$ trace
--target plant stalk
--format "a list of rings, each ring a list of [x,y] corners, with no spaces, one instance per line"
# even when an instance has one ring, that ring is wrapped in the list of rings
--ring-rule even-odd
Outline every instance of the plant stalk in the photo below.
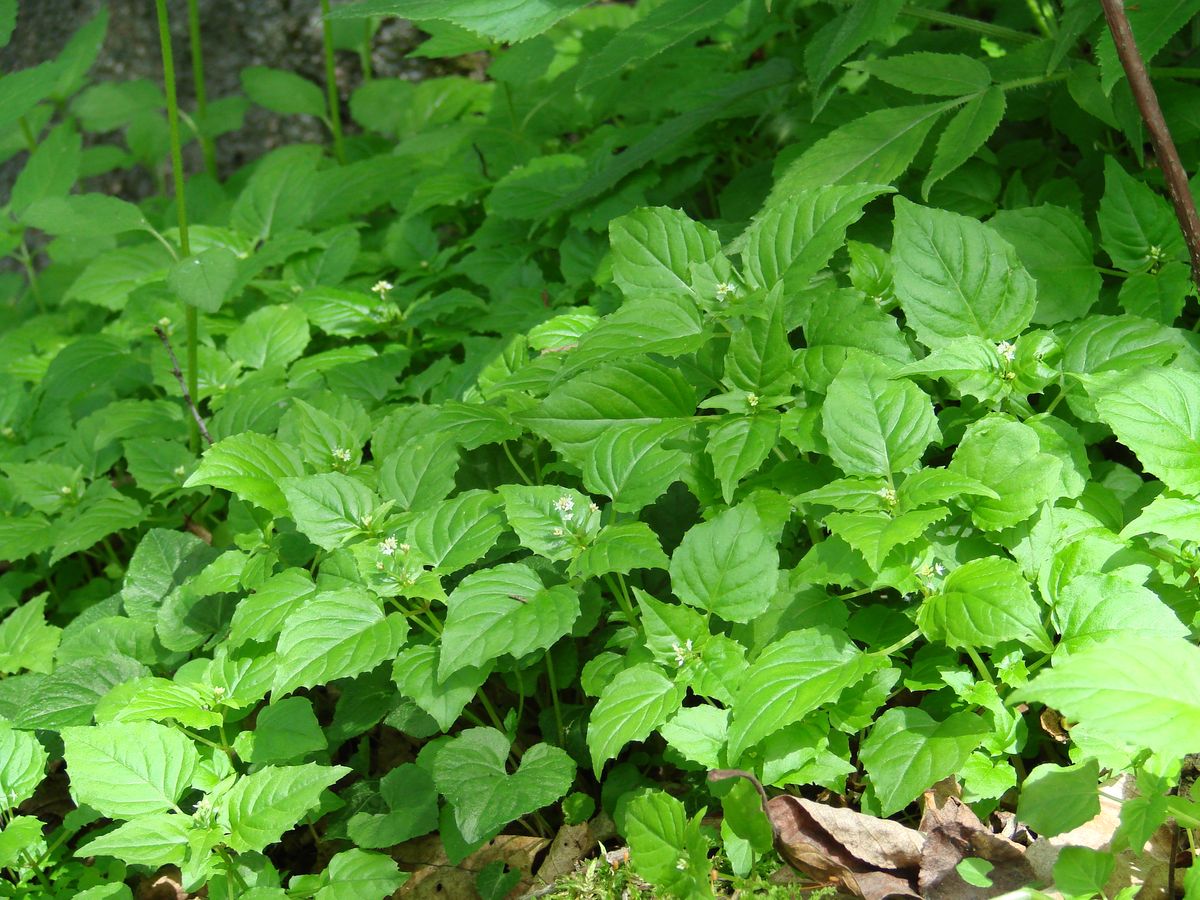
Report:
[[[329,21],[330,6],[329,0],[321,0],[324,54],[329,122],[333,138],[335,157],[339,163],[345,164],[345,157],[341,122],[340,105],[336,75],[331,21]]]
[[[197,115],[200,125],[207,125],[207,99],[203,60],[199,13],[197,0],[188,0],[187,5],[189,41]],[[214,144],[212,139],[197,128],[196,132],[200,143],[206,171],[215,179],[217,175]]]
[[[179,114],[174,64],[166,0],[155,0],[156,4],[168,115],[172,169],[179,227],[181,255],[185,258],[190,256],[190,249],[179,123]],[[186,304],[185,315],[187,338],[187,383],[190,395],[198,397],[198,313],[194,306]],[[198,452],[200,444],[200,430],[194,425],[190,428],[189,441],[193,452]]]
[[[1189,188],[1187,176],[1182,164],[1127,18],[1122,0],[1100,0],[1119,57],[1150,137],[1157,161],[1163,172],[1169,195],[1189,252],[1194,283],[1200,288],[1200,220]]]

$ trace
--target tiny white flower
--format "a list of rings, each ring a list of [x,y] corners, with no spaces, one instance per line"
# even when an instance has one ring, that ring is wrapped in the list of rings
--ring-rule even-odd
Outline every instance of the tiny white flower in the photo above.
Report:
[[[945,567],[939,563],[934,563],[933,570],[934,574],[940,577],[944,575],[946,571]]]
[[[756,393],[748,393],[746,397],[746,401],[751,408],[756,408],[761,400]]]
[[[220,686],[216,686],[212,688],[212,692],[215,697],[219,698],[223,696],[225,692],[224,688]]]
[[[411,549],[411,544],[404,542],[406,543],[400,543],[398,546],[399,551],[403,554],[409,553]]]
[[[181,478],[185,475],[186,471],[184,465],[180,465],[175,467],[173,471],[174,475]]]
[[[393,289],[394,285],[386,280],[381,279],[372,286],[371,291],[377,294],[382,298],[382,296]]]
[[[723,302],[729,294],[736,294],[736,287],[732,283],[724,282],[720,282],[715,285],[715,295],[717,300]]]
[[[342,462],[350,462],[352,458],[352,453],[348,448],[336,447],[332,449],[332,455],[335,460]]]
[[[680,871],[686,871],[688,868],[688,859],[685,857],[680,857],[677,861],[675,865],[676,869]]]
[[[555,537],[562,537],[564,534],[564,529],[560,527],[557,527],[552,530],[552,535]]]
[[[383,562],[381,561],[377,561],[375,565],[376,565],[376,569],[382,571],[385,567]]]
[[[398,542],[394,536],[389,536],[379,544],[379,550],[380,554],[389,557],[393,556],[396,552],[398,548]]]
[[[1002,341],[996,345],[996,350],[998,354],[1008,361],[1013,361],[1015,358],[1015,346],[1011,343],[1007,341]]]
[[[159,327],[168,332],[172,323],[170,318],[163,316],[165,317],[160,318],[158,322]]]
[[[884,487],[875,492],[876,495],[882,498],[889,505],[895,505],[898,501],[897,492],[893,489],[888,487]]]
[[[599,512],[599,506],[594,502],[589,502],[589,510],[592,512]]]
[[[72,490],[68,485],[62,485],[59,490],[62,495],[71,495]]]
[[[574,499],[568,495],[564,495],[554,501],[555,508],[561,512],[568,513],[572,511],[574,507]]]
[[[687,661],[693,650],[693,641],[689,637],[682,646],[677,643],[672,645],[672,649],[674,653],[677,665],[681,666]]]

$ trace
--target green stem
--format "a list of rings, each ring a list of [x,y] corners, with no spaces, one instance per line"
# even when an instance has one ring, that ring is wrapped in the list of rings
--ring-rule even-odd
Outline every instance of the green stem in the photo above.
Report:
[[[476,691],[476,695],[495,728],[503,733],[505,730],[502,720],[488,698],[482,686]]]
[[[1038,36],[1014,29],[955,14],[912,6],[903,6],[900,11],[903,15],[929,22],[976,33],[1001,40],[1007,40],[1020,43],[1031,43],[1041,40]]]
[[[1037,0],[1026,0],[1026,4],[1039,30],[1046,37],[1054,37],[1053,32]]]
[[[177,91],[168,15],[165,0],[155,0],[156,4],[168,115],[174,187],[180,234],[180,250],[183,257],[190,257],[190,246],[182,159]],[[198,316],[196,307],[189,304],[184,311],[187,334],[187,371],[186,375],[191,396],[198,399]],[[200,437],[198,426],[191,422],[189,430],[189,444],[194,453],[199,451]]]
[[[906,647],[921,635],[921,631],[919,629],[911,632],[900,640],[889,646],[878,651],[874,651],[874,655],[886,657]]]
[[[989,670],[975,648],[968,645],[965,649],[966,652],[980,676],[987,682],[994,685],[994,680]]]
[[[197,0],[187,0],[189,41],[197,115],[201,123],[207,123],[207,101],[198,6]],[[200,143],[206,171],[215,179],[217,175],[214,144],[212,139],[197,129],[197,135]]]
[[[623,585],[619,586],[617,582],[613,579],[611,575],[606,574],[604,577],[609,587],[610,592],[617,602],[626,618],[628,624],[634,627],[638,627],[638,619],[630,601],[624,593]]]
[[[47,312],[33,260],[23,236],[18,249],[18,255],[24,269],[38,310],[42,315]]]
[[[28,150],[32,153],[37,147],[37,140],[26,117],[22,115],[19,119],[19,123],[22,135],[26,143]]]
[[[545,656],[545,662],[552,702],[558,741],[559,746],[563,746],[565,742],[565,734],[559,698],[556,674],[550,649],[548,649]]]
[[[345,164],[345,158],[338,91],[333,47],[332,26],[329,19],[330,9],[329,0],[321,0],[324,54],[329,122],[333,138],[335,156],[339,163]]]
[[[368,82],[373,79],[372,62],[372,54],[373,32],[372,21],[369,17],[364,19],[364,31],[363,40],[359,52],[363,81]]]
[[[517,461],[507,442],[502,442],[501,445],[505,454],[512,465],[525,484],[533,486],[535,483]]]

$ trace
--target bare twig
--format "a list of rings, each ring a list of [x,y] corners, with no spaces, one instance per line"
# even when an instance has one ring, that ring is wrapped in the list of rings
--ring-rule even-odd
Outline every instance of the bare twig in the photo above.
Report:
[[[172,364],[172,373],[179,384],[184,399],[198,427],[200,433],[209,445],[213,444],[213,440],[207,429],[204,421],[192,398],[185,381],[175,353],[167,335],[161,327],[156,325],[154,331],[160,339],[166,349]]]
[[[780,837],[778,828],[770,813],[768,796],[763,785],[753,773],[738,769],[715,769],[708,772],[707,779],[710,783],[733,778],[743,778],[747,780],[753,785],[760,797],[761,807],[771,826],[774,838],[777,843]]]
[[[1170,197],[1189,251],[1194,282],[1200,289],[1200,221],[1188,184],[1188,180],[1132,32],[1124,7],[1124,0],[1100,0],[1119,57],[1149,134],[1159,165],[1163,172]]]

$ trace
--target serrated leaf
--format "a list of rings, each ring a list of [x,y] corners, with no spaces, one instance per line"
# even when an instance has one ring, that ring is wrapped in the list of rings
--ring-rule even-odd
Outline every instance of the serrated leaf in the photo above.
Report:
[[[172,291],[182,302],[209,314],[218,312],[228,297],[237,276],[238,262],[236,255],[226,247],[214,246],[175,263],[168,272],[167,283]]]
[[[1075,829],[1099,815],[1101,810],[1099,787],[1099,764],[1093,757],[1071,766],[1061,766],[1049,763],[1035,767],[1022,783],[1017,812],[1019,820],[1046,837],[1052,837]]]
[[[657,291],[692,294],[691,266],[708,263],[720,252],[721,242],[715,231],[691,220],[683,211],[663,207],[641,208],[612,221],[608,228],[613,251],[613,278],[622,291],[631,298]]]
[[[1086,729],[1091,737],[1134,749],[1151,748],[1164,758],[1179,758],[1197,749],[1200,724],[1200,698],[1192,688],[1200,681],[1200,650],[1187,639],[1122,635],[1084,647],[1064,657],[1056,655],[1052,668],[1040,672],[1030,683],[1014,692],[1013,699],[1046,703]]]
[[[130,818],[179,808],[175,805],[190,784],[199,761],[199,755],[191,740],[176,730],[151,722],[140,722],[89,726],[72,726],[61,729],[65,755],[70,773],[72,794],[78,803],[86,804],[110,818]]]
[[[0,808],[7,814],[30,798],[44,777],[48,754],[32,733],[15,730],[7,720],[0,719]]]
[[[523,545],[538,554],[552,560],[566,560],[576,556],[595,537],[600,527],[599,511],[586,495],[574,490],[547,485],[501,485],[498,491],[504,500],[505,516]]]
[[[375,600],[359,588],[347,588],[342,590],[320,593],[309,599],[285,622],[277,644],[277,668],[272,688],[272,697],[281,696],[299,687],[309,687],[368,671],[396,654],[408,634],[408,620],[398,613],[386,615]]]
[[[893,253],[896,292],[908,322],[922,342],[931,348],[969,335],[995,341],[1016,337],[1030,323],[1035,307],[1036,283],[1021,265],[1014,249],[993,231],[973,219],[954,213],[919,206],[897,197]]]
[[[954,53],[936,53],[921,51],[856,63],[853,67],[891,85],[913,93],[954,97],[975,94],[988,88],[992,80],[988,68],[976,58]]]
[[[844,60],[869,41],[883,35],[895,20],[903,4],[900,0],[864,0],[851,6],[818,31],[805,45],[805,66],[813,94],[818,97],[825,81]]]
[[[1016,562],[1006,558],[991,556],[972,560],[953,570],[947,575],[938,592],[927,597],[918,611],[917,623],[929,638],[955,648],[990,648],[1009,640],[1016,640],[1042,652],[1050,652],[1051,642],[1042,625],[1042,610]]]
[[[881,667],[886,661],[861,653],[842,633],[805,629],[792,632],[767,646],[752,664],[734,693],[733,712],[729,730],[728,761],[734,765],[745,751],[774,732],[803,718],[824,704],[836,700],[843,690],[858,681],[873,669]]]
[[[605,762],[615,757],[628,742],[643,740],[664,723],[679,706],[683,691],[655,665],[644,663],[620,671],[604,688],[588,719],[587,740],[594,772],[598,778]]]
[[[360,481],[338,472],[279,479],[278,485],[286,498],[290,515],[299,530],[314,543],[328,550],[332,550],[344,545],[369,526],[372,514],[379,504],[379,498]]]
[[[659,729],[661,735],[673,749],[689,760],[709,769],[721,767],[722,752],[726,743],[730,711],[706,704],[682,709]]]
[[[184,726],[204,730],[221,724],[223,720],[221,714],[207,708],[210,702],[195,687],[156,677],[145,677],[126,682],[116,686],[98,702],[95,712],[96,723],[154,721],[159,722],[173,720]]]
[[[242,88],[251,101],[272,111],[285,115],[304,114],[320,117],[326,115],[325,99],[321,90],[316,84],[292,72],[260,66],[244,68],[240,74]]]
[[[72,554],[89,548],[108,535],[127,528],[132,528],[140,524],[144,513],[142,505],[135,500],[120,494],[105,484],[102,491],[80,505],[72,516],[58,523],[54,548],[49,560],[51,565]]]
[[[411,877],[409,873],[399,871],[396,861],[386,854],[371,853],[355,848],[338,853],[332,857],[323,875],[330,881],[316,892],[315,900],[364,900],[389,897]]]
[[[427,509],[454,491],[455,475],[460,463],[459,453],[445,447],[443,441],[425,436],[415,436],[400,444],[399,448],[379,461],[379,487],[385,499],[394,500],[398,509],[418,511]]]
[[[623,424],[608,428],[591,443],[589,452],[583,460],[583,483],[589,490],[612,498],[614,509],[625,512],[637,512],[657,499],[675,482],[682,478],[686,455],[682,450],[663,447],[664,442],[681,434],[687,427],[686,423],[663,422],[653,425]]]
[[[974,495],[966,500],[976,526],[991,531],[1016,525],[1032,516],[1041,504],[1058,497],[1062,460],[1042,451],[1038,434],[1027,425],[997,416],[989,416],[975,423],[969,428],[955,451],[949,467],[950,472],[968,477],[990,488],[998,497]]]
[[[13,182],[10,201],[11,213],[19,219],[27,208],[41,199],[65,195],[74,184],[79,175],[82,152],[82,139],[70,124],[62,124],[53,129],[36,147]]]
[[[443,681],[437,678],[438,660],[438,648],[426,645],[407,647],[398,655],[393,666],[392,676],[400,691],[434,719],[443,732],[448,731],[458,719],[463,709],[490,675],[490,666],[480,669],[461,669]]]
[[[674,357],[700,349],[709,337],[694,299],[684,295],[663,294],[637,297],[626,302],[615,311],[601,320],[581,337],[566,366],[567,373],[599,361],[626,356],[630,347],[637,347],[642,352]]]
[[[227,643],[230,648],[235,648],[249,640],[265,643],[274,641],[285,622],[317,591],[312,578],[304,569],[290,568],[272,576],[247,597],[239,601],[231,622]]]
[[[499,41],[519,42],[540,34],[561,19],[586,5],[588,0],[492,0],[363,0],[334,8],[329,17],[335,19],[390,15],[407,19],[446,21]]]
[[[301,766],[265,767],[251,774],[241,776],[225,796],[220,808],[220,818],[230,831],[228,842],[231,848],[239,852],[260,852],[297,824],[307,813],[318,805],[320,793],[350,771],[346,766],[326,766],[310,763]]]
[[[58,730],[65,726],[89,724],[92,720],[94,708],[99,700],[116,685],[149,674],[148,669],[134,659],[118,654],[108,654],[101,656],[93,656],[71,663],[58,665],[54,671],[40,680],[36,691],[25,695],[11,717],[15,725],[22,728]]]
[[[1003,119],[1006,108],[1006,93],[1001,87],[991,87],[970,100],[953,116],[938,140],[932,161],[921,188],[922,199],[927,200],[931,188],[966,163],[989,139]]]
[[[628,574],[634,569],[666,569],[670,563],[654,531],[644,522],[636,521],[608,525],[602,528],[595,538],[580,554],[573,563],[569,571],[582,578],[593,578],[612,573]]]
[[[1162,535],[1170,540],[1200,542],[1200,502],[1190,499],[1159,495],[1139,513],[1137,517],[1121,530],[1120,537],[1127,539],[1133,536],[1149,533]]]
[[[889,476],[916,463],[930,443],[938,439],[940,434],[930,398],[911,382],[892,380],[886,367],[870,357],[856,355],[849,359],[830,385],[822,409],[822,429],[829,446],[830,457],[846,474],[879,475]]]
[[[239,327],[229,337],[226,343],[226,350],[233,359],[249,367],[259,369],[277,366],[286,366],[301,356],[310,339],[310,334],[307,319],[298,307],[288,305],[262,307],[250,314]]]
[[[76,851],[76,855],[84,857],[101,856],[115,857],[130,865],[140,865],[155,868],[166,865],[183,865],[193,822],[190,816],[172,812],[140,816],[86,842]]]
[[[1167,201],[1158,195],[1143,181],[1131,175],[1112,157],[1105,156],[1105,188],[1097,216],[1101,234],[1101,245],[1116,267],[1129,271],[1141,270],[1162,258],[1170,259],[1183,254],[1183,239]]]
[[[140,209],[132,203],[102,194],[77,194],[63,197],[48,197],[35,201],[24,212],[22,220],[26,225],[40,229],[51,235],[93,238],[123,233],[148,227],[148,223]]]
[[[208,485],[224,489],[279,516],[288,515],[288,501],[277,484],[281,479],[303,475],[303,466],[299,455],[292,449],[267,436],[253,432],[244,432],[221,440],[206,450],[197,469],[185,483],[185,487]]]
[[[950,513],[946,507],[916,510],[894,516],[881,512],[834,513],[825,518],[825,523],[831,532],[844,540],[862,555],[873,569],[879,570],[890,552],[895,548],[911,542],[922,536],[930,525],[946,517]]]
[[[667,895],[703,900],[714,895],[709,877],[708,844],[701,830],[702,809],[689,820],[683,802],[661,791],[639,793],[631,799],[625,809],[625,820],[633,867],[637,873]]]
[[[1062,637],[1060,646],[1073,652],[1088,644],[1125,635],[1143,637],[1183,638],[1189,634],[1189,630],[1178,618],[1174,611],[1151,590],[1114,575],[1104,574],[1083,574],[1072,579],[1058,592],[1053,608],[1055,625]]]
[[[714,473],[721,485],[723,499],[728,503],[732,503],[737,486],[742,479],[760,466],[774,448],[778,439],[780,418],[777,413],[766,411],[760,414],[751,416],[736,416],[728,418],[711,429],[706,447],[713,464]]]
[[[504,522],[500,512],[504,501],[497,495],[482,491],[471,491],[442,502],[419,514],[410,525],[407,532],[408,540],[417,551],[437,568],[452,572],[476,562],[492,547],[504,528]]]
[[[515,772],[509,775],[506,766],[511,744],[505,735],[493,728],[471,728],[439,747],[433,761],[433,773],[436,786],[453,807],[455,821],[463,837],[469,842],[477,841],[517,818],[554,802],[567,792],[575,778],[575,764],[563,749],[542,742],[526,749]]]
[[[521,564],[503,564],[468,575],[448,597],[437,678],[444,682],[458,670],[468,667],[481,667],[505,654],[518,658],[536,650],[547,649],[569,632],[580,612],[578,594],[565,584],[546,588],[533,570]]]
[[[672,557],[670,569],[672,587],[676,595],[684,602],[712,612],[731,622],[748,622],[765,611],[774,593],[778,576],[779,556],[775,541],[763,524],[754,506],[747,502],[721,513],[710,520],[692,527],[684,536]]]
[[[862,745],[859,757],[869,776],[884,816],[890,816],[918,797],[928,787],[959,770],[989,730],[983,720],[970,712],[956,713],[939,722],[923,710],[915,708],[894,708],[888,710],[879,718]]]
[[[21,604],[0,622],[0,673],[13,674],[23,670],[35,672],[48,673],[53,670],[55,652],[59,644],[62,630],[46,621],[45,612],[46,594],[41,594]]]
[[[390,847],[414,837],[429,833],[438,827],[438,795],[430,773],[416,764],[407,763],[390,770],[380,781],[380,794],[390,809],[387,814],[357,813],[349,819],[347,832],[358,846],[375,849]]]
[[[1200,14],[1200,3],[1195,0],[1153,0],[1145,4],[1136,4],[1128,7],[1127,18],[1139,55],[1148,63],[1166,45],[1173,35]],[[1102,71],[1102,88],[1108,94],[1124,74],[1113,40],[1107,29],[1103,29],[1095,51],[1100,62]]]

